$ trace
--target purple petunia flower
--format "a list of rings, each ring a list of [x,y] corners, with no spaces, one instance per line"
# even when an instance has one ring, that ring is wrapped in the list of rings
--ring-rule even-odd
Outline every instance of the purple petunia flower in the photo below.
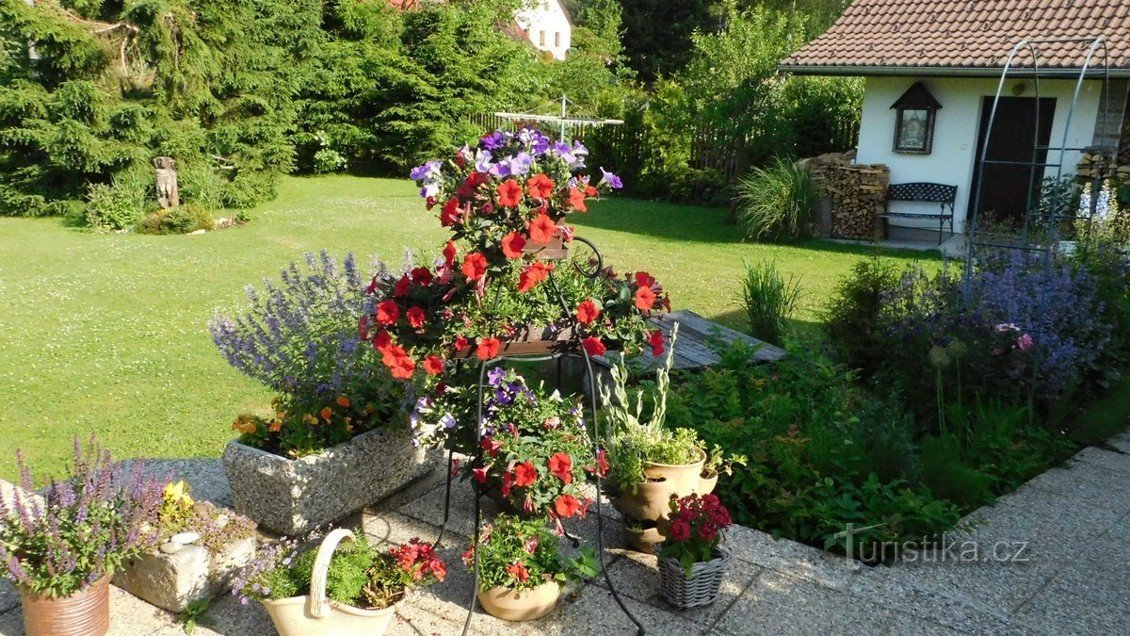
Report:
[[[484,149],[493,151],[503,146],[505,142],[505,138],[501,130],[497,130],[481,138],[480,143],[480,147]]]
[[[500,387],[506,375],[506,370],[501,367],[494,367],[487,372],[489,386]]]
[[[601,166],[602,178],[600,184],[606,184],[613,189],[621,189],[623,185],[621,178],[615,174],[606,170]]]
[[[483,150],[476,153],[475,162],[475,168],[477,172],[484,173],[489,172],[492,166],[492,154],[488,151]]]

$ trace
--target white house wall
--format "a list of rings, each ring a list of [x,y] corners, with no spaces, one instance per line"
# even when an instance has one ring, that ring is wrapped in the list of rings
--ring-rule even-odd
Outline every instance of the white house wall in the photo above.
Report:
[[[999,78],[929,78],[922,81],[943,107],[937,113],[931,154],[925,155],[893,153],[896,112],[890,106],[919,78],[889,77],[867,77],[863,104],[857,162],[889,165],[892,183],[926,181],[958,186],[954,223],[955,231],[963,232],[977,154],[978,129],[981,117],[982,97],[995,95]],[[1091,144],[1100,105],[1101,81],[1086,81],[1082,89],[1072,117],[1066,147],[1084,147]],[[1052,127],[1050,146],[1057,148],[1062,145],[1064,129],[1075,86],[1074,80],[1045,80],[1040,80],[1040,97],[1056,97],[1056,110]],[[1034,82],[1031,78],[1008,79],[1002,94],[1008,96],[1036,97]],[[898,203],[893,211],[932,213],[939,212],[936,204]],[[911,227],[937,228],[936,220],[892,219],[892,225]],[[1073,174],[1080,157],[1079,152],[1069,152],[1064,157],[1063,174]],[[1056,162],[1059,152],[1049,152],[1048,162]],[[1025,86],[1022,93],[1012,92],[1020,82]],[[1048,168],[1044,176],[1054,176],[1054,168]]]
[[[529,5],[516,13],[515,20],[520,27],[527,32],[530,40],[535,48],[552,53],[555,59],[564,60],[571,45],[571,23],[557,0],[530,0]]]

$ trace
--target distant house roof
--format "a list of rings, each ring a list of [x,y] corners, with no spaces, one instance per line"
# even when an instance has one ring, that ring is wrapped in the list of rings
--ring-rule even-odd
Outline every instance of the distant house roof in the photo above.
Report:
[[[1130,3],[1126,0],[854,0],[828,31],[780,62],[779,68],[796,73],[859,75],[941,75],[990,76],[999,74],[1013,46],[1020,40],[1105,37],[1112,76],[1130,77]],[[1084,62],[1089,43],[1072,42],[1038,45],[1040,74],[1077,75]],[[1014,65],[1031,75],[1033,62],[1030,53],[1017,56]],[[1091,68],[1103,68],[1102,50],[1092,60]]]

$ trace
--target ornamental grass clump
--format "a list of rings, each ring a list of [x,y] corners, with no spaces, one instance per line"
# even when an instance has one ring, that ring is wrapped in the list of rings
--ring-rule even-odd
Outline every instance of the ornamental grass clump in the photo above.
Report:
[[[145,476],[142,462],[132,462],[128,469],[112,461],[111,455],[92,438],[84,448],[76,436],[74,443],[74,457],[70,475],[62,481],[52,481],[41,501],[29,494],[36,489],[21,452],[16,451],[24,494],[17,491],[10,500],[0,496],[0,559],[5,577],[22,590],[41,596],[57,598],[73,595],[118,570],[125,560],[154,547],[159,535],[155,531],[162,494],[161,482]]]
[[[783,158],[776,158],[769,166],[755,168],[739,181],[734,201],[738,223],[746,239],[753,241],[780,242],[801,239],[810,235],[815,196],[807,169]]]
[[[279,282],[266,280],[262,291],[247,287],[251,309],[238,317],[218,316],[209,324],[215,344],[233,367],[277,392],[273,417],[239,416],[233,425],[244,443],[294,457],[314,453],[387,423],[399,409],[404,398],[403,388],[378,361],[377,353],[359,338],[358,325],[366,311],[366,283],[351,253],[340,264],[323,250],[318,256],[307,254],[304,263],[293,263],[282,271]]]

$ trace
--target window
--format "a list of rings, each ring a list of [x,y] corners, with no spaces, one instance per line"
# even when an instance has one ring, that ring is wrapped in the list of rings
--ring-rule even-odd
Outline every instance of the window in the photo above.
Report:
[[[555,32],[554,35],[554,47],[556,48],[560,48],[561,46],[561,33],[559,32]]]
[[[922,82],[916,82],[890,107],[896,110],[894,152],[914,154],[930,154],[932,149],[932,140],[936,111],[940,109],[941,105],[926,88]]]
[[[546,32],[543,30],[539,32],[539,46],[545,47],[546,43]]]

